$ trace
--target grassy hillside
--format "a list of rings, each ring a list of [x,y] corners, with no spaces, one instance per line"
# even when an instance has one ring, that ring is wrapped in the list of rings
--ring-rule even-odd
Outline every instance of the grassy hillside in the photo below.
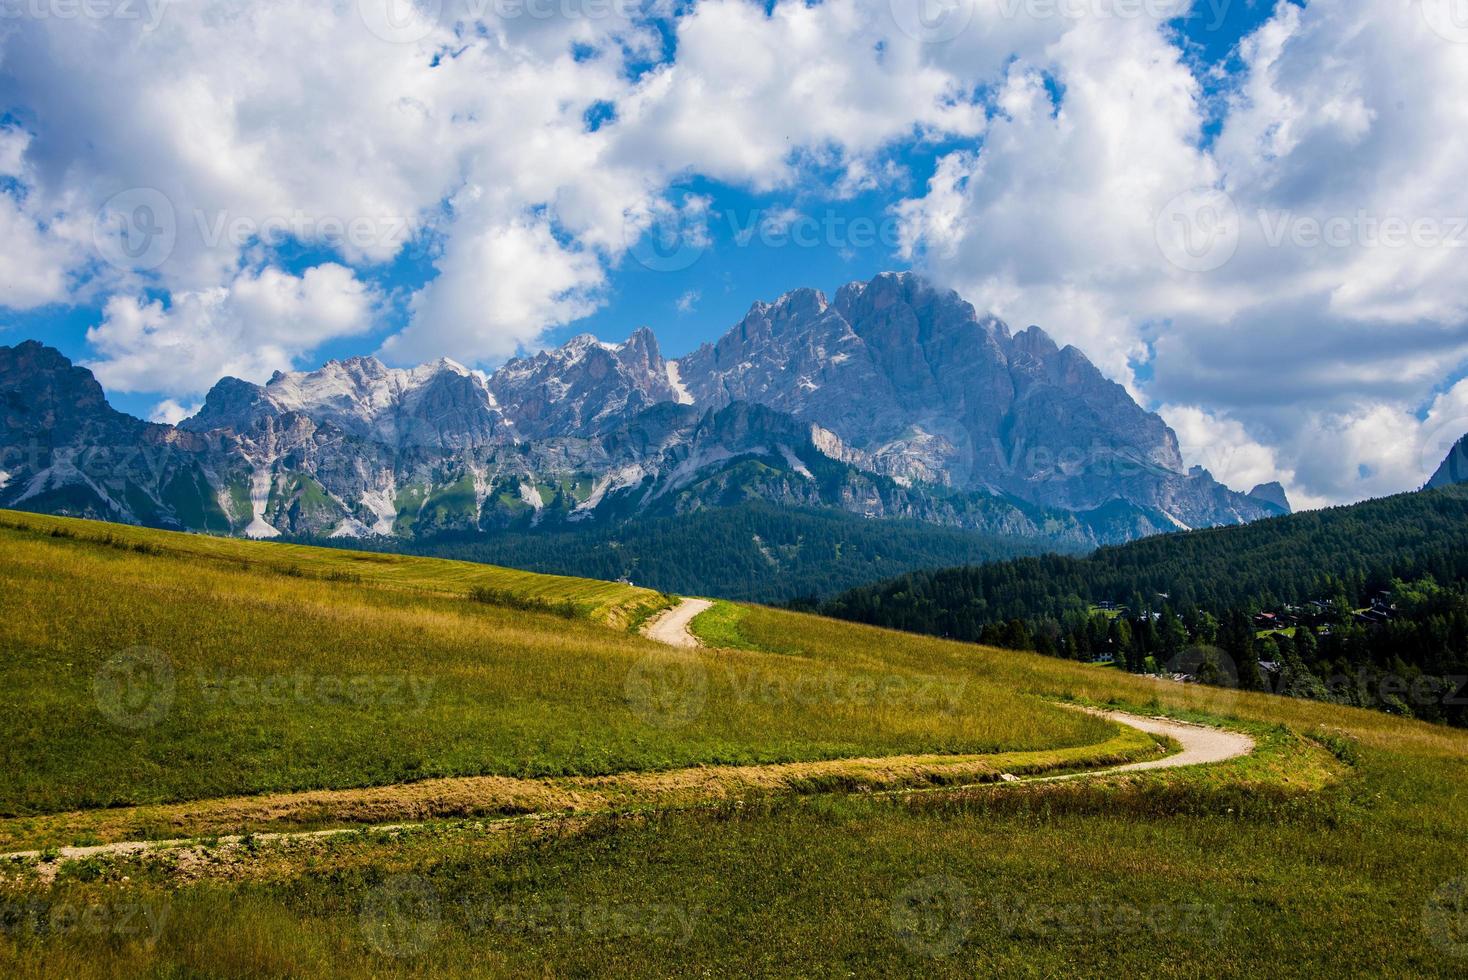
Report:
[[[267,558],[249,568],[0,528],[0,647],[6,654],[6,801],[38,815],[2,822],[6,840],[44,835],[63,799],[195,798],[244,781],[275,788],[368,782],[424,770],[423,759],[458,760],[466,771],[621,774],[608,781],[545,783],[559,792],[628,793],[619,811],[530,820],[436,819],[402,830],[198,847],[172,854],[9,864],[0,878],[0,974],[19,976],[941,975],[1315,975],[1460,976],[1467,961],[1468,733],[1337,706],[1172,682],[785,612],[723,604],[694,624],[716,646],[683,654],[583,620],[474,603],[461,595],[279,574]],[[1222,765],[1064,783],[926,787],[914,793],[879,793],[847,774],[774,784],[673,767],[720,760],[765,762],[870,754],[869,776],[896,752],[1081,751],[1119,737],[1114,726],[1048,704],[1061,697],[1225,724],[1256,737],[1256,753]],[[180,681],[169,712],[143,731],[109,723],[90,677],[120,643],[167,648],[181,679],[201,663],[252,676],[301,664],[309,670],[415,671],[452,696],[419,717],[406,710],[191,701]],[[102,703],[148,709],[148,696]],[[81,814],[114,823],[126,809]],[[669,670],[683,684],[644,683]],[[233,545],[264,557],[271,545]]]
[[[267,547],[245,540],[155,530],[138,527],[0,510],[0,529],[26,534],[42,533],[55,539],[108,545],[119,550],[176,559],[192,567],[234,568],[242,571],[383,587],[421,594],[461,597],[477,588],[497,591],[551,607],[572,604],[578,616],[615,626],[631,626],[667,604],[666,598],[649,589],[632,588],[607,581],[544,575],[471,563],[273,543]]]
[[[21,816],[78,808],[160,803],[250,793],[382,785],[439,777],[592,775],[708,764],[745,764],[935,752],[988,753],[1085,745],[1105,740],[1109,727],[962,677],[964,659],[952,655],[896,666],[871,652],[797,658],[753,652],[695,676],[696,715],[685,718],[680,701],[663,704],[662,648],[625,631],[558,614],[562,602],[618,622],[667,600],[644,590],[448,562],[206,538],[6,514],[0,524],[0,684],[5,704],[0,731],[10,764],[0,771],[0,815]],[[902,706],[859,693],[896,683],[910,695]],[[472,589],[491,589],[492,605],[469,598]],[[858,692],[831,704],[826,692]]]

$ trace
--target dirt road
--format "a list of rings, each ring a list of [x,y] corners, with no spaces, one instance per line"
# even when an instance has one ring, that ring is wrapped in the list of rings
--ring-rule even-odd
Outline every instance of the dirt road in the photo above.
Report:
[[[1254,750],[1255,742],[1249,736],[1221,729],[1163,718],[1151,718],[1113,711],[1090,711],[1104,718],[1151,734],[1169,736],[1182,746],[1181,752],[1162,758],[1101,770],[1054,777],[1042,777],[1032,781],[1055,781],[1148,770],[1171,769],[1221,762],[1246,755]]]
[[[1135,763],[1056,776],[1001,777],[1011,785],[1101,777],[1115,774],[1186,767],[1227,761],[1250,753],[1255,745],[1253,738],[1234,732],[1165,718],[1137,716],[1123,712],[1078,708],[1119,724],[1176,740],[1183,750],[1168,756]],[[726,767],[728,780],[775,780],[764,789],[776,789],[785,769],[797,775],[813,775],[805,770],[849,766],[866,769],[897,779],[905,768],[916,770],[964,762],[963,758],[897,757],[889,759],[850,760],[757,767]],[[527,820],[546,819],[577,808],[572,800],[548,797],[536,806],[535,793],[552,794],[557,788],[543,781],[512,780],[501,776],[438,780],[421,786],[435,798],[453,795],[450,790],[461,783],[464,788],[484,784],[506,793],[519,791],[515,799],[528,810]],[[691,621],[714,604],[704,599],[685,599],[653,620],[642,630],[649,638],[675,647],[689,648],[701,645],[690,629]],[[64,862],[100,856],[124,856],[171,850],[198,850],[201,846],[196,838],[158,841],[130,841],[59,849],[58,858]],[[358,832],[359,828],[305,832],[262,833],[252,838],[264,842],[325,838]],[[285,794],[273,802],[286,812],[295,795],[324,805],[329,797],[393,792],[394,787],[380,787],[374,790],[296,794]],[[629,783],[676,779],[678,774],[630,774],[615,778]],[[406,829],[416,825],[418,820],[390,824],[367,820],[368,828],[383,831]],[[0,856],[0,860],[42,860],[42,851],[26,851]],[[236,836],[220,837],[215,845],[238,849],[244,839]],[[433,817],[432,807],[408,807],[409,812],[420,820]],[[887,791],[892,793],[933,792],[936,788]],[[563,791],[592,789],[591,785],[558,787]],[[707,776],[711,770],[702,767],[687,772]],[[983,782],[994,778],[996,770],[990,768]],[[46,868],[53,877],[57,866],[49,862]],[[957,774],[956,768],[946,775],[950,780]],[[710,789],[711,798],[723,795]]]
[[[653,640],[672,646],[686,648],[694,648],[701,645],[690,629],[692,620],[713,606],[712,601],[685,597],[678,605],[656,616],[643,628],[644,635]]]
[[[383,832],[409,829],[435,816],[434,801],[452,803],[459,797],[482,803],[497,791],[527,814],[504,822],[551,819],[579,810],[615,810],[613,798],[601,798],[597,791],[618,786],[630,791],[645,783],[648,792],[687,790],[694,793],[706,782],[709,799],[725,798],[731,785],[774,791],[786,786],[786,776],[803,780],[840,771],[874,781],[919,775],[923,772],[941,773],[946,786],[889,790],[882,795],[946,791],[963,784],[967,761],[978,763],[972,774],[975,782],[991,782],[1004,771],[1002,758],[910,756],[742,767],[705,767],[669,773],[634,773],[610,777],[552,782],[501,777],[472,777],[436,780],[399,787],[283,794],[275,797],[213,801],[221,806],[248,807],[253,801],[262,814],[290,815],[294,801],[313,814],[334,799],[366,820],[361,827],[301,832],[260,833],[252,839],[258,843],[323,839],[368,830]],[[1116,723],[1176,739],[1183,751],[1163,758],[1058,776],[1002,777],[1004,782],[1014,785],[1098,777],[1147,770],[1169,769],[1227,761],[1252,751],[1255,742],[1245,735],[1183,722],[1113,712],[1091,711]],[[55,854],[59,861],[43,862],[44,877],[53,877],[60,863],[95,857],[138,855],[166,851],[197,852],[240,849],[245,838],[220,835],[208,849],[197,839],[134,841],[60,848]],[[426,798],[405,800],[402,815],[411,819],[391,823],[370,819],[368,812],[391,804],[395,791],[412,795],[420,790]],[[23,851],[0,856],[0,860],[43,861],[43,851]],[[195,805],[208,809],[209,800]]]

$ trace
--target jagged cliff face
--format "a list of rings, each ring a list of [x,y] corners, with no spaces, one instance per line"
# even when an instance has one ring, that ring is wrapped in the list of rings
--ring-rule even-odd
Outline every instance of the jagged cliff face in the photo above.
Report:
[[[189,431],[202,432],[227,429],[242,433],[260,420],[298,413],[321,425],[331,425],[356,438],[370,440],[395,449],[426,447],[455,450],[495,444],[506,435],[507,422],[490,392],[485,377],[447,359],[412,370],[391,370],[374,358],[355,358],[345,361],[335,361],[312,373],[276,374],[264,387],[235,379],[224,379],[211,391],[201,411],[179,427]]]
[[[113,410],[91,372],[74,366],[54,349],[29,341],[13,348],[0,346],[0,505],[22,504],[32,509],[103,519],[123,519],[141,523],[176,524],[175,513],[198,519],[201,499],[212,494],[208,477],[198,463],[209,452],[205,441],[167,426],[151,425]],[[227,531],[229,526],[216,522],[210,530]]]
[[[1452,448],[1426,485],[1426,489],[1434,489],[1462,483],[1468,483],[1468,435],[1464,435]]]
[[[510,415],[518,438],[531,440],[569,436],[593,436],[609,431],[656,404],[680,401],[652,331],[642,327],[623,345],[605,344],[588,335],[578,336],[560,349],[509,362],[488,379],[489,388]]]
[[[401,535],[617,520],[645,514],[675,514],[757,500],[792,506],[833,508],[874,518],[903,518],[1077,546],[1121,540],[1178,527],[1237,522],[1280,512],[1282,499],[1260,487],[1251,497],[1228,490],[1201,471],[1184,473],[1175,438],[1158,417],[1144,411],[1073,348],[1060,349],[1037,327],[1018,333],[914,277],[891,275],[841,289],[833,303],[808,289],[756,307],[724,338],[675,363],[664,359],[650,330],[640,330],[621,346],[584,337],[485,374],[446,360],[411,370],[390,369],[371,357],[329,363],[317,372],[278,374],[263,386],[226,378],[211,391],[200,413],[177,427],[150,425],[113,411],[92,376],[40,344],[0,349],[0,504],[260,537],[282,534]],[[136,447],[128,461],[101,447]]]
[[[678,362],[679,374],[698,404],[710,407],[751,400],[820,424],[869,457],[878,470],[901,479],[1010,494],[1041,505],[1087,511],[1120,500],[1160,512],[1187,527],[1236,522],[1266,515],[1258,502],[1220,487],[1206,473],[1185,471],[1175,436],[1160,418],[1138,406],[1121,386],[1109,381],[1074,346],[1061,349],[1037,326],[1013,335],[1004,323],[980,316],[954,293],[936,290],[915,275],[886,275],[842,288],[832,303],[811,289],[790,294],[772,305],[758,304],[734,331]]]

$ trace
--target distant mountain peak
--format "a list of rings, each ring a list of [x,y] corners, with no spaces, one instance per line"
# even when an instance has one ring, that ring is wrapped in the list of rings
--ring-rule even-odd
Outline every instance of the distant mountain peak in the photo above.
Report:
[[[1457,484],[1468,483],[1468,434],[1465,434],[1450,450],[1437,470],[1426,485],[1426,489],[1435,489]]]
[[[1013,340],[1017,348],[1039,357],[1052,357],[1061,353],[1061,349],[1045,330],[1035,324],[1013,335]],[[1079,350],[1073,347],[1067,347],[1066,350],[1075,354],[1081,354]]]
[[[1284,513],[1291,513],[1293,509],[1282,484],[1276,481],[1257,485],[1249,492],[1248,496],[1274,506]]]
[[[588,436],[600,434],[657,403],[685,401],[651,330],[642,326],[622,344],[606,343],[589,334],[578,335],[558,348],[538,352],[532,356],[513,359],[488,377],[488,386],[498,404],[504,408],[521,437],[534,439],[565,435]]]
[[[1193,527],[1271,515],[1275,508],[1223,487],[1206,474],[1186,474],[1175,435],[1160,417],[1141,408],[1122,387],[1106,378],[1076,347],[1060,348],[1046,331],[1034,325],[1014,335],[1001,320],[981,314],[954,291],[940,288],[915,273],[886,273],[841,287],[832,303],[817,302],[814,290],[795,290],[770,303],[759,303],[725,336],[678,361],[679,376],[697,405],[717,408],[738,400],[765,404],[831,431],[852,451],[864,454],[880,472],[901,480],[945,484],[964,490],[993,490],[1046,506],[1088,511],[1119,498]]]
[[[470,369],[461,363],[449,357],[442,357],[435,363],[435,367],[442,371],[446,371],[466,377],[471,377],[474,373]]]
[[[360,438],[369,438],[396,448],[425,445],[460,448],[494,442],[506,424],[482,375],[447,357],[410,369],[391,369],[375,357],[364,356],[331,361],[310,372],[275,372],[263,387],[233,378],[223,379],[210,390],[199,413],[179,425],[187,431],[206,432],[228,429],[242,434],[266,419],[292,412],[308,417],[317,425],[328,424]]]

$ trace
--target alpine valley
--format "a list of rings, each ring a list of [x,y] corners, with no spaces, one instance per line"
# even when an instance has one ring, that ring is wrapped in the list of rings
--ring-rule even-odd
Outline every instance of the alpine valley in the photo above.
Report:
[[[885,274],[827,297],[806,289],[755,307],[720,340],[675,361],[663,358],[654,334],[644,327],[618,346],[584,336],[485,374],[446,360],[409,370],[391,369],[372,357],[331,362],[311,373],[278,373],[262,386],[228,377],[215,384],[198,413],[176,426],[146,423],[112,409],[92,373],[34,341],[0,350],[0,507],[253,538],[346,539],[371,547],[427,551],[470,545],[516,542],[520,563],[553,571],[637,574],[644,563],[630,551],[606,564],[620,539],[641,540],[667,560],[682,548],[708,559],[707,533],[679,536],[676,529],[720,521],[720,514],[760,512],[767,531],[736,535],[751,570],[734,581],[706,580],[703,591],[766,598],[783,563],[805,562],[802,578],[835,589],[926,565],[1055,550],[1080,551],[1172,530],[1242,523],[1289,512],[1289,504],[1276,484],[1238,493],[1183,462],[1175,434],[1072,347],[1060,348],[1037,326],[1019,333],[912,274]],[[800,529],[774,545],[767,524],[783,513]],[[797,554],[810,532],[822,541],[818,554]],[[560,542],[553,550],[526,546],[534,539]],[[839,569],[816,576],[810,565]]]

